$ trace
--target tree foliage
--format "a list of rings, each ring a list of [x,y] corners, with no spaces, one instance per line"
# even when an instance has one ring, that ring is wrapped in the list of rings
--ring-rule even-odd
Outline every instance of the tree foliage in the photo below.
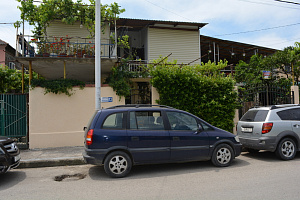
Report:
[[[10,69],[6,66],[1,67],[0,65],[0,93],[21,93],[22,91],[22,73],[20,70]],[[24,74],[24,92],[27,93],[28,93],[29,89],[28,82],[29,84],[29,74]],[[33,77],[37,77],[37,73],[33,73]]]
[[[170,63],[165,60],[163,62],[152,66],[150,73],[152,77],[151,81],[152,85],[156,88],[160,96],[160,98],[157,103],[173,107],[190,112],[210,123],[225,130],[232,132],[233,124],[233,120],[237,106],[237,94],[234,89],[235,81],[230,77],[224,77],[218,70],[223,68],[228,64],[221,62],[217,64],[210,62],[202,65],[186,66],[177,65],[176,63]]]
[[[95,0],[88,0],[91,2],[88,4],[82,3],[82,0],[77,0],[76,4],[71,0],[43,0],[43,3],[38,5],[34,3],[34,0],[29,0],[25,1],[21,0],[16,0],[22,4],[18,7],[21,12],[21,19],[28,21],[30,25],[34,25],[35,29],[34,28],[33,32],[35,36],[47,35],[46,29],[53,20],[60,20],[66,24],[74,24],[74,22],[79,21],[86,26],[90,33],[90,37],[94,37],[95,31]],[[101,14],[102,28],[104,28],[104,22],[114,23],[115,19],[117,19],[119,15],[125,11],[125,9],[120,9],[120,7],[117,3],[113,3],[109,5],[106,4],[101,6]]]
[[[295,47],[287,47],[282,51],[278,51],[274,54],[272,56],[264,57],[261,55],[255,55],[250,58],[249,64],[241,60],[235,69],[235,78],[237,82],[248,84],[252,84],[261,83],[267,80],[263,80],[262,75],[262,71],[266,70],[271,72],[271,79],[266,81],[270,83],[282,83],[286,84],[288,82],[292,82],[293,76],[296,84],[297,84],[300,77],[300,43],[295,42]]]

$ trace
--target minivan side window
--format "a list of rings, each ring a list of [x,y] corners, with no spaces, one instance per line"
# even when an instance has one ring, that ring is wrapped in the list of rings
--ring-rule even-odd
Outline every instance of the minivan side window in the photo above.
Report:
[[[281,120],[293,120],[300,121],[300,108],[295,108],[297,109],[290,109],[277,112],[277,113]]]
[[[178,112],[167,112],[167,116],[169,120],[171,128],[171,130],[191,130],[195,131],[198,130],[198,124],[195,118],[191,116],[184,113]]]
[[[161,116],[161,112],[157,111],[133,111],[135,112],[130,112],[129,116],[130,120],[130,129],[149,130],[164,130],[164,126],[163,121]]]
[[[123,127],[123,113],[114,113],[110,115],[104,120],[102,127],[104,129],[122,129]]]

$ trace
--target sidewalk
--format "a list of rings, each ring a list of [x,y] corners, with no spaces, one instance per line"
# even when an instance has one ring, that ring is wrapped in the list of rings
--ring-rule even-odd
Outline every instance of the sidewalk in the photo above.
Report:
[[[84,147],[82,146],[79,146],[75,147],[62,147],[54,148],[36,149],[24,150],[20,150],[21,159],[20,164],[18,168],[27,168],[48,167],[60,166],[71,165],[78,165],[85,164],[83,158],[82,154],[84,151]]]

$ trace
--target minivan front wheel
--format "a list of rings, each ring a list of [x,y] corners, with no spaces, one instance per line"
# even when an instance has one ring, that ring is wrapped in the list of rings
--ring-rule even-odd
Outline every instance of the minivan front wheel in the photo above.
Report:
[[[132,166],[132,162],[129,156],[124,152],[120,151],[117,151],[110,153],[106,158],[104,162],[104,169],[106,173],[110,176],[114,178],[121,178],[126,176],[130,171]]]
[[[233,151],[231,147],[227,144],[219,144],[214,150],[211,160],[214,165],[218,167],[225,167],[230,165],[232,161],[233,157]]]
[[[293,140],[289,138],[284,138],[286,139],[281,140],[278,145],[276,151],[276,155],[283,160],[291,160],[295,157],[296,153],[296,146],[294,140]]]

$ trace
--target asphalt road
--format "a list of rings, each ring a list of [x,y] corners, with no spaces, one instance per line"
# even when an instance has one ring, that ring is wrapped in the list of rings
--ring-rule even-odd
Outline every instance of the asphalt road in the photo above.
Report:
[[[224,200],[233,199],[253,199],[257,200],[268,199],[299,199],[300,193],[300,174],[299,170],[300,162],[300,151],[294,160],[290,161],[282,161],[277,159],[274,154],[267,152],[262,152],[255,155],[244,153],[234,160],[233,164],[229,167],[225,168],[219,168],[215,167],[209,162],[201,162],[144,166],[135,166],[132,170],[128,177],[120,179],[113,179],[108,177],[105,173],[102,167],[88,165],[61,167],[35,168],[29,169],[15,169],[6,174],[0,176],[0,199],[10,200],[23,199],[29,200],[54,199],[99,199],[103,200],[108,199],[124,199],[128,200],[143,199],[181,199],[220,199]]]

